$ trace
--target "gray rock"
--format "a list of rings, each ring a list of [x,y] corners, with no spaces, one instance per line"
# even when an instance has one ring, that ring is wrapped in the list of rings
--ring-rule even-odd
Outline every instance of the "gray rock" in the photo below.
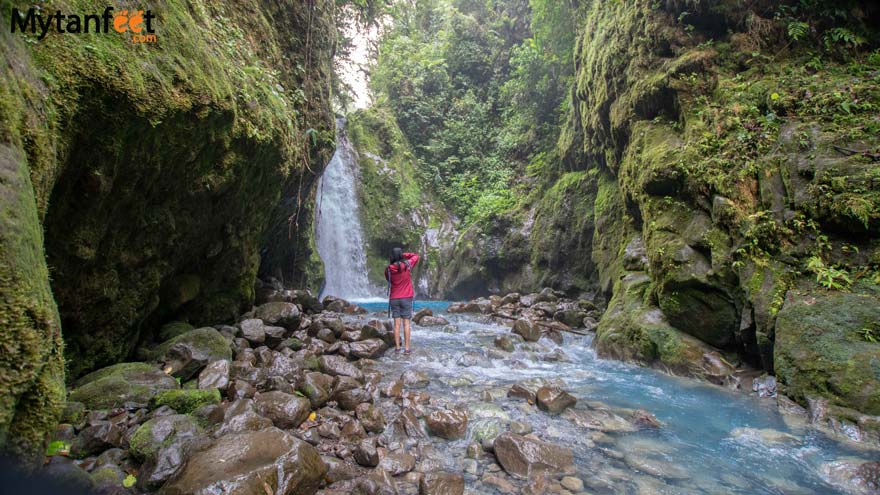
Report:
[[[193,452],[206,445],[207,441],[202,430],[191,416],[176,414],[152,419],[140,426],[131,437],[129,453],[143,463],[137,480],[145,489],[156,489],[179,471]]]
[[[358,464],[365,467],[375,467],[379,465],[379,455],[373,441],[369,439],[365,439],[358,444],[353,453],[353,457]]]
[[[503,433],[495,439],[493,447],[495,455],[503,469],[512,476],[519,479],[529,479],[534,473],[545,472],[550,475],[564,473],[573,468],[573,450],[530,438],[509,433]]]
[[[558,387],[552,386],[543,386],[536,393],[536,398],[539,409],[554,414],[558,414],[566,409],[575,405],[577,401],[572,395]]]
[[[256,408],[259,414],[271,420],[275,426],[285,429],[297,427],[306,420],[311,410],[311,405],[308,399],[278,391],[272,391],[257,395],[255,402]]]
[[[541,336],[541,332],[538,326],[534,324],[530,321],[525,319],[519,319],[513,325],[512,332],[521,336],[525,340],[531,342],[537,342]]]
[[[248,341],[250,345],[258,346],[264,344],[266,339],[265,326],[263,321],[259,319],[254,318],[252,319],[246,319],[238,323],[238,327],[240,328],[240,336]]]
[[[199,389],[206,389],[217,388],[218,390],[225,391],[229,384],[230,362],[227,358],[213,362],[207,365],[199,375],[198,382]]]
[[[419,485],[419,495],[464,495],[464,478],[460,474],[442,471],[433,471],[424,474],[421,479]]]
[[[327,467],[314,447],[277,428],[268,428],[261,431],[227,435],[221,437],[211,447],[192,456],[181,473],[165,485],[161,493],[165,495],[212,495],[220,493],[239,494],[291,494],[313,495],[318,489],[327,471]]]
[[[359,369],[342,357],[333,355],[324,355],[319,358],[319,366],[323,372],[333,376],[345,376],[353,378],[360,381],[363,380],[363,374]]]
[[[298,330],[301,319],[301,315],[298,308],[295,304],[283,302],[270,302],[257,307],[254,312],[254,317],[260,319],[268,325],[285,327],[288,330],[293,331]]]

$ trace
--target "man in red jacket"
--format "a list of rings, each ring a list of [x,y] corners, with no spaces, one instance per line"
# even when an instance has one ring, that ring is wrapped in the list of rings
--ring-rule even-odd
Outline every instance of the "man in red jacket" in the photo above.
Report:
[[[410,322],[413,315],[413,301],[414,293],[411,274],[420,257],[414,253],[404,253],[401,248],[394,248],[391,253],[389,265],[385,268],[385,276],[390,285],[389,304],[394,322],[394,334],[397,352],[400,352],[400,325],[402,320],[404,326],[405,352],[410,354]]]

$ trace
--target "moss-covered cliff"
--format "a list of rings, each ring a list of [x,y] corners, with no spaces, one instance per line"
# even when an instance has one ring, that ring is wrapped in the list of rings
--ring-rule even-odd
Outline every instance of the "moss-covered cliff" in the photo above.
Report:
[[[194,0],[161,2],[150,6],[156,16],[157,43],[133,44],[127,34],[110,33],[74,35],[51,32],[42,41],[29,34],[2,32],[3,72],[0,87],[0,138],[2,142],[2,270],[0,280],[3,353],[0,374],[4,402],[0,406],[0,444],[4,450],[22,453],[39,452],[43,434],[53,423],[63,396],[62,330],[69,377],[125,358],[165,320],[172,318],[211,323],[230,318],[250,305],[262,251],[265,271],[298,282],[308,258],[308,212],[303,209],[313,194],[314,177],[325,164],[334,129],[328,105],[330,59],[335,41],[334,2],[207,2]],[[82,0],[53,2],[48,11],[101,12],[106,5]],[[26,10],[31,4],[2,1],[0,15],[7,27],[12,6]]]
[[[845,151],[878,149],[880,88],[876,76],[880,59],[872,53],[850,58],[793,49],[783,43],[784,24],[767,19],[770,6],[745,8],[728,3],[692,5],[650,2],[591,3],[578,45],[576,99],[584,143],[578,159],[603,177],[595,198],[593,260],[599,268],[600,287],[611,298],[610,309],[637,303],[645,309],[656,308],[673,329],[723,350],[736,351],[743,359],[778,373],[782,383],[800,400],[811,393],[829,395],[843,405],[861,407],[873,402],[797,378],[799,368],[818,356],[787,352],[778,366],[774,366],[774,344],[797,325],[776,325],[776,315],[787,310],[786,292],[797,284],[817,285],[817,279],[839,290],[860,292],[877,283],[878,229],[877,163],[872,157]],[[619,318],[620,310],[610,310],[600,325],[596,344],[601,352],[674,367],[679,355],[664,354],[653,323]],[[859,359],[880,358],[880,347],[872,338],[848,339]],[[648,286],[640,293],[621,281],[646,272]],[[831,316],[816,324],[813,331],[837,332]],[[820,373],[837,374],[837,365],[828,365]],[[862,384],[861,393],[876,394],[875,387]],[[817,291],[815,298],[834,297],[834,292]],[[857,12],[866,18],[877,13],[869,9]],[[880,377],[869,374],[868,380],[878,385]],[[614,209],[604,207],[610,199],[618,204]],[[846,279],[861,279],[851,289]],[[822,355],[818,362],[838,359]]]

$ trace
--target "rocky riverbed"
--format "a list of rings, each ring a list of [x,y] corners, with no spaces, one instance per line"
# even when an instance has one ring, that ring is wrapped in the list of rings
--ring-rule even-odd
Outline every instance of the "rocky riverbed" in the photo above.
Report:
[[[420,494],[741,493],[873,493],[877,491],[878,457],[871,441],[843,436],[784,399],[776,398],[766,377],[752,395],[595,357],[588,327],[601,310],[554,296],[544,310],[540,304],[550,293],[503,298],[422,309],[415,319],[412,355],[395,354],[390,323],[382,315],[336,298],[319,301],[307,292],[266,290],[257,296],[264,302],[233,325],[194,328],[184,323],[168,324],[159,332],[161,343],[142,353],[143,362],[118,364],[86,375],[73,385],[62,424],[57,427],[46,464],[39,473],[62,478],[68,486],[100,493]]]

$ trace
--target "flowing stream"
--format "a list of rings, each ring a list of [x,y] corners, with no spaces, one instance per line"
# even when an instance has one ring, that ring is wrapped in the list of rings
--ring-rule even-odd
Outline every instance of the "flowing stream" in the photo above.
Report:
[[[342,118],[336,118],[336,136],[337,148],[319,181],[317,189],[315,222],[317,249],[324,264],[325,276],[325,284],[320,297],[331,295],[348,299],[372,295],[377,292],[370,284],[367,277],[366,260],[364,237],[360,219],[357,185],[359,174],[357,154],[347,136],[345,128],[346,120]]]
[[[542,438],[574,449],[577,474],[588,493],[661,493],[818,494],[841,493],[821,478],[822,464],[848,456],[877,460],[877,452],[838,442],[796,420],[781,415],[773,399],[760,399],[693,380],[673,377],[657,371],[615,361],[599,359],[592,348],[592,336],[565,335],[564,343],[558,346],[546,339],[534,344],[519,344],[514,353],[502,353],[492,344],[495,337],[511,329],[489,322],[479,315],[444,314],[446,303],[426,303],[450,320],[454,328],[413,326],[413,354],[409,356],[388,353],[381,359],[386,381],[394,381],[404,370],[419,370],[431,378],[426,390],[434,400],[467,406],[470,417],[466,439],[447,441],[431,437],[434,460],[445,469],[464,473],[470,493],[497,493],[496,487],[483,479],[498,467],[485,457],[477,462],[465,457],[467,445],[493,429],[504,431],[512,420],[527,424]],[[565,381],[565,388],[579,400],[574,409],[594,412],[603,408],[623,416],[626,409],[646,409],[664,424],[661,428],[635,431],[606,417],[595,428],[579,426],[564,416],[551,416],[520,400],[505,396],[512,383],[541,378]],[[364,304],[373,311],[382,311],[382,304]],[[566,357],[561,361],[546,360],[561,353]],[[386,414],[395,415],[396,406],[390,405]]]

